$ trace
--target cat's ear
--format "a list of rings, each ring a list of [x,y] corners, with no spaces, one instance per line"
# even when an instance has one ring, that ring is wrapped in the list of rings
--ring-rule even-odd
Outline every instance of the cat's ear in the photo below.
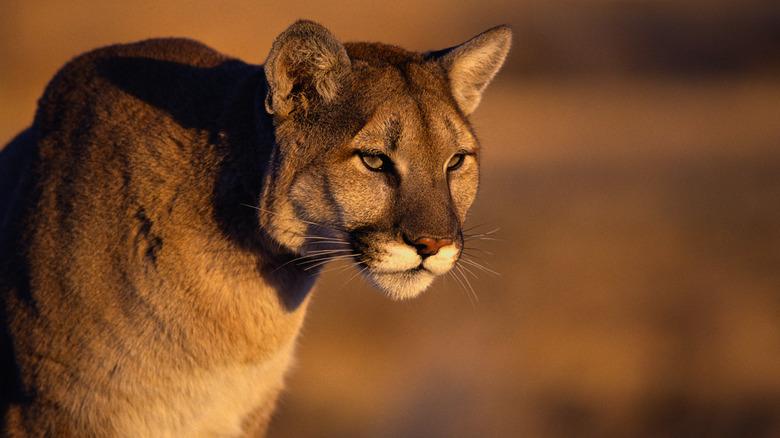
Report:
[[[439,63],[447,73],[451,86],[452,93],[460,109],[467,115],[471,114],[479,104],[483,92],[503,64],[511,45],[512,33],[508,26],[497,26],[482,33],[460,45],[442,50],[424,53],[425,58]]]
[[[269,88],[265,104],[267,112],[283,117],[298,109],[306,110],[318,104],[332,102],[343,87],[351,71],[351,63],[344,47],[325,27],[310,21],[302,20],[293,24],[282,33],[274,43],[264,67]]]

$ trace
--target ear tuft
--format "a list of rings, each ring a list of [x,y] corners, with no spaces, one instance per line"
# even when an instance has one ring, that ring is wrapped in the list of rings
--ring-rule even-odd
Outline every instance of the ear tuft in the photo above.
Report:
[[[342,88],[351,70],[351,63],[344,47],[325,27],[310,21],[302,20],[293,24],[276,39],[264,67],[269,89],[266,98],[266,109],[268,113],[286,116],[299,107],[305,111],[318,103],[328,103],[335,99]]]
[[[467,115],[471,114],[479,104],[482,94],[487,86],[492,80],[503,64],[505,60],[511,45],[512,33],[508,26],[499,26],[488,30],[460,45],[451,48],[433,52],[429,52],[424,55],[426,58],[440,63],[447,73],[450,80],[452,93],[461,110]]]

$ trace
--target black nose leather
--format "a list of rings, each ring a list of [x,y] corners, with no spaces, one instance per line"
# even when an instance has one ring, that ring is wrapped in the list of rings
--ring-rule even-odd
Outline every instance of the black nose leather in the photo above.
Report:
[[[432,255],[436,254],[440,248],[453,243],[453,240],[451,238],[447,238],[437,239],[429,237],[420,237],[412,242],[417,249],[418,254],[425,256]]]

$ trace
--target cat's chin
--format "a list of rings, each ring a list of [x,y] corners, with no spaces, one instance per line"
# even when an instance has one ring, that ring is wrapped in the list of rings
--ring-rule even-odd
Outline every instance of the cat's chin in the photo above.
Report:
[[[374,246],[373,257],[365,256],[359,261],[364,277],[373,285],[392,299],[399,300],[415,298],[428,288],[436,277],[447,273],[456,263],[461,251],[454,245],[449,245],[443,248],[435,254],[423,258],[412,246],[395,242]]]
[[[414,298],[418,296],[430,286],[436,276],[432,273],[424,269],[412,269],[412,270],[390,273],[373,272],[369,270],[364,271],[364,275],[367,280],[378,289],[394,300],[401,300]]]

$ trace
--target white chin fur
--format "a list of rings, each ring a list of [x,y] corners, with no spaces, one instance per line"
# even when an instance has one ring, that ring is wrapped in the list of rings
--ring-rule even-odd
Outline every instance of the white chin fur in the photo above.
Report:
[[[395,243],[384,246],[381,257],[373,263],[365,270],[364,275],[373,285],[394,299],[407,299],[416,297],[430,286],[436,276],[444,274],[453,267],[457,259],[459,252],[453,244],[444,248],[436,255],[423,259],[410,246]],[[425,269],[418,269],[420,266]]]
[[[380,273],[367,270],[365,276],[375,287],[383,292],[393,299],[400,300],[413,298],[421,294],[424,290],[428,288],[434,279],[436,275],[424,270],[416,270],[394,273]]]

